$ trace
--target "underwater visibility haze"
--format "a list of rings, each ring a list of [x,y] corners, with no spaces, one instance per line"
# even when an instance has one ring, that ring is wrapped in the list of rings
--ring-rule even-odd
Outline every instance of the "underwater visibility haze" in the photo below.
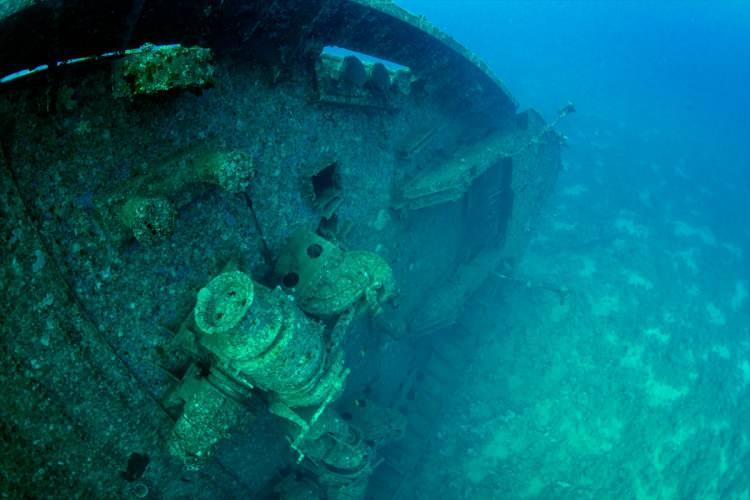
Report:
[[[325,0],[114,0],[110,2],[16,0],[0,2],[0,281],[0,498],[282,499],[287,500],[750,499],[750,3],[738,2]]]

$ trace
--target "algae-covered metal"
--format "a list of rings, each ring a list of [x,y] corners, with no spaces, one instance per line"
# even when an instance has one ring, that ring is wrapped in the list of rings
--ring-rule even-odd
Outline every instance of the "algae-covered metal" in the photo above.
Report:
[[[533,222],[560,171],[560,137],[533,111],[517,113],[517,102],[479,60],[428,22],[387,2],[343,0],[38,2],[7,5],[0,13],[0,75],[15,74],[0,84],[0,233],[5,244],[0,267],[4,301],[0,303],[3,405],[0,411],[0,437],[6,445],[0,464],[0,491],[11,497],[266,498],[406,498],[410,472],[430,439],[415,414],[439,416],[438,410],[413,411],[413,391],[428,383],[416,375],[437,359],[423,355],[460,329],[463,311],[494,272],[511,275],[532,235]],[[338,55],[329,45],[358,52]],[[369,54],[401,66],[368,60]]]
[[[214,68],[212,64],[212,52],[208,49],[197,47],[186,47],[176,46],[156,47],[147,43],[136,52],[117,60],[113,65],[113,91],[116,96],[129,98],[139,95],[156,95],[161,93],[188,90],[200,91],[213,85]]]

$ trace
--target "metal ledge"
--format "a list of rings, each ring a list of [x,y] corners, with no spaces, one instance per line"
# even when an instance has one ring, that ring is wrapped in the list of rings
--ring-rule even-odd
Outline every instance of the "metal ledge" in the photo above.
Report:
[[[390,60],[411,68],[415,75],[422,78],[429,93],[455,110],[505,116],[515,112],[517,103],[502,84],[476,56],[421,17],[413,15],[390,2],[370,0],[224,0],[207,0],[191,2],[176,0],[66,0],[37,0],[19,4],[0,13],[0,53],[0,76],[81,56],[92,56],[139,46],[147,42],[158,44],[176,43],[208,46],[219,52],[239,49],[265,63],[282,65],[305,59],[311,52],[317,55],[324,45],[336,45]]]

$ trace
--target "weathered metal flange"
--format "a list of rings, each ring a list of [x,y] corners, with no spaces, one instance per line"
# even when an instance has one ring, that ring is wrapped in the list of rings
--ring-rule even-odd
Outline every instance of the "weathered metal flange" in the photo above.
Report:
[[[16,2],[14,7],[0,10],[0,75],[85,56],[94,56],[140,46],[144,43],[198,45],[210,47],[218,52],[241,49],[249,55],[273,65],[286,64],[318,54],[324,45],[336,45],[390,60],[409,67],[447,105],[494,115],[506,115],[515,111],[517,103],[503,85],[475,55],[425,20],[389,2],[366,0],[331,0],[225,1],[209,0],[186,2],[176,0],[110,1],[106,2],[37,0],[26,2]]]

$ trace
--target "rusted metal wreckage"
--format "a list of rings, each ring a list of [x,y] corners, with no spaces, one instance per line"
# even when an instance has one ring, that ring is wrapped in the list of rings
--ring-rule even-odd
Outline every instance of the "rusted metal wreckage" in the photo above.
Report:
[[[533,111],[518,112],[515,100],[481,61],[432,25],[389,2],[357,0],[204,1],[148,0],[105,2],[20,0],[0,6],[0,75],[9,75],[0,86],[0,171],[3,253],[0,275],[3,284],[0,436],[4,443],[0,487],[9,496],[61,497],[246,498],[407,498],[411,472],[430,449],[426,430],[442,404],[438,381],[448,384],[460,361],[445,346],[455,341],[464,309],[491,275],[511,275],[531,236],[531,227],[559,172],[561,137]]]

